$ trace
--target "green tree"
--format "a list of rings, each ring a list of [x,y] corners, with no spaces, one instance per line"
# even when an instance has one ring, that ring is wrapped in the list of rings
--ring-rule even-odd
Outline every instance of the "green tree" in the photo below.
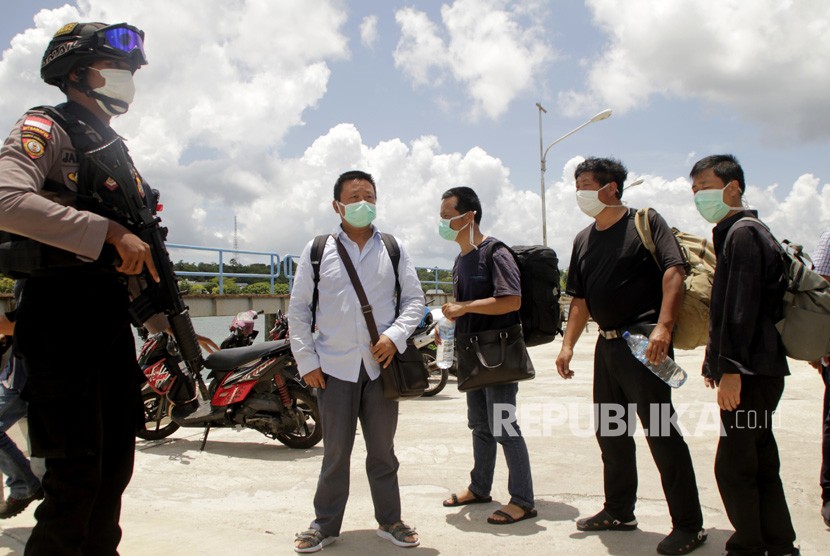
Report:
[[[201,284],[193,284],[190,288],[188,293],[191,295],[205,295],[209,293],[208,288]]]
[[[13,279],[3,276],[0,279],[0,293],[12,293],[15,282]]]
[[[242,293],[246,294],[259,295],[265,295],[270,294],[270,283],[266,282],[257,282],[246,286],[242,289]]]

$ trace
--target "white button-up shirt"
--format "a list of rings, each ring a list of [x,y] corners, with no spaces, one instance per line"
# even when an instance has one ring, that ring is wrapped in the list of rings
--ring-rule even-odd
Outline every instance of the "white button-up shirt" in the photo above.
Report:
[[[311,304],[314,286],[310,252],[313,240],[306,245],[300,258],[293,283],[288,313],[291,346],[301,376],[319,368],[326,374],[345,381],[357,382],[362,361],[371,380],[380,376],[380,368],[371,355],[371,340],[356,292],[338,253],[334,238],[328,237],[321,259],[318,304],[316,314],[317,334],[311,332]],[[414,267],[404,246],[400,243],[399,279],[401,287],[401,308],[399,317],[395,319],[395,277],[392,263],[377,228],[362,250],[338,226],[335,232],[351,258],[372,309],[378,332],[392,340],[400,352],[405,351],[406,341],[423,317],[425,304],[423,292]]]

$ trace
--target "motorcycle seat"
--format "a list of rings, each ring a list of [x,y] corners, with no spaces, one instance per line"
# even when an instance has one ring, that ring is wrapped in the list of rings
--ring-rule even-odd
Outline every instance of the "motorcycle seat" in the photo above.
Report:
[[[209,355],[205,358],[205,366],[207,369],[220,371],[231,370],[253,361],[264,358],[282,351],[290,352],[290,345],[288,340],[278,340],[250,346],[224,349]]]

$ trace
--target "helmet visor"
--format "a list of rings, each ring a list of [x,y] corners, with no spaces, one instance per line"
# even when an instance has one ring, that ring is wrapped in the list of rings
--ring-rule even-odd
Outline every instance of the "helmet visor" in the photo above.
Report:
[[[142,58],[144,57],[143,40],[143,33],[131,26],[123,26],[107,27],[102,29],[97,32],[98,36],[102,38],[103,46],[107,46],[126,55],[130,55],[133,51],[138,50]]]

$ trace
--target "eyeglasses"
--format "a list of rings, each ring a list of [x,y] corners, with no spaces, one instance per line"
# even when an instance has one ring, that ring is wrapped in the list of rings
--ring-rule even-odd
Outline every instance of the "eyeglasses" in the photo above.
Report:
[[[96,33],[102,39],[103,45],[107,46],[122,53],[129,55],[135,51],[139,51],[142,58],[144,58],[143,39],[143,32],[131,26],[122,24],[115,26],[105,27]]]

